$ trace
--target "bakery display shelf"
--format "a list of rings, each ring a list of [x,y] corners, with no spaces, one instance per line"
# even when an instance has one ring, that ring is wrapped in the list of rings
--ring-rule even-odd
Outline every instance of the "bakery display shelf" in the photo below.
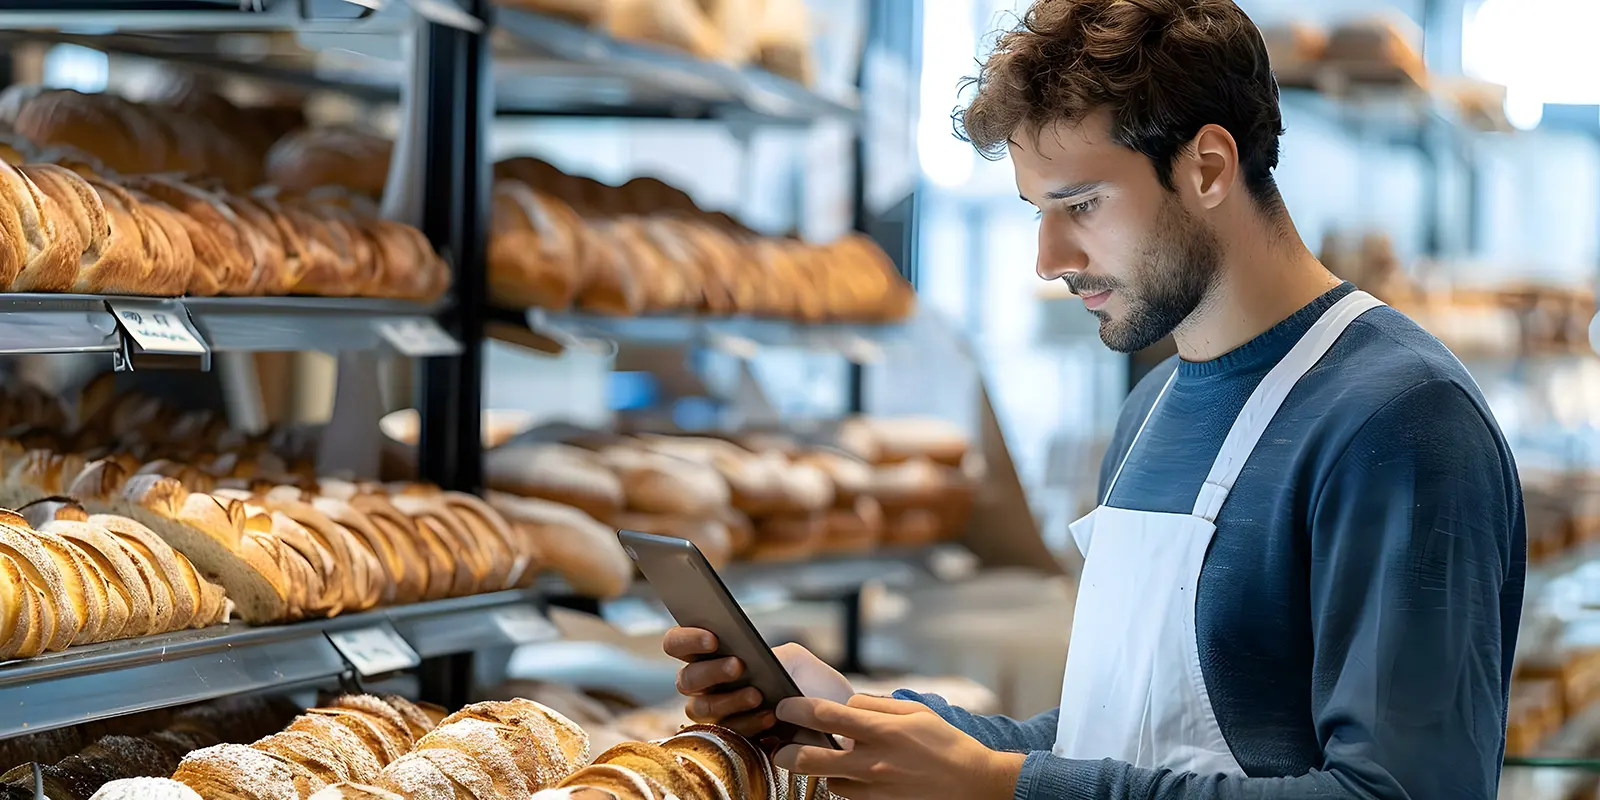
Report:
[[[358,298],[269,297],[265,298],[191,298],[181,301],[212,350],[256,352],[318,350],[330,352],[370,350],[389,346],[408,356],[435,356],[459,354],[462,345],[439,327],[434,316],[448,306],[445,302],[428,304],[382,299]]]
[[[607,35],[576,24],[527,11],[503,8],[497,10],[496,107],[499,113],[560,113],[564,115],[651,116],[674,118],[746,118],[769,123],[811,123],[823,118],[852,119],[858,113],[856,101],[828,99],[793,81],[755,68],[740,68],[699,59],[667,47],[619,41]],[[537,75],[540,81],[520,80]]]
[[[766,347],[833,352],[859,364],[881,360],[884,346],[908,337],[904,324],[864,324],[808,323],[744,317],[700,317],[683,315],[616,317],[532,309],[525,312],[496,310],[495,322],[522,326],[561,347],[597,343],[644,345],[698,345],[750,358]]]
[[[515,590],[403,606],[286,625],[257,627],[236,623],[195,630],[76,647],[35,658],[0,664],[0,739],[125,714],[253,692],[293,688],[348,675],[353,667],[329,636],[364,631],[396,632],[420,659],[466,653],[489,647],[528,644],[560,636],[541,610],[533,591]]]
[[[133,357],[135,365],[153,353],[199,356],[213,352],[255,352],[321,350],[331,352],[391,348],[413,357],[459,354],[460,344],[440,328],[434,317],[445,305],[362,298],[134,298],[92,295],[15,293],[0,295],[0,354],[71,353],[127,353],[134,343],[148,348]],[[140,328],[133,322],[149,321],[148,310],[167,314],[165,331]]]
[[[237,623],[205,629],[79,647],[0,667],[0,739],[121,715],[269,689],[289,687],[334,678],[349,669],[324,634],[314,626],[251,628]]]
[[[463,13],[453,0],[412,0],[384,3],[367,0],[23,0],[0,5],[0,27],[9,30],[57,31],[96,34],[118,31],[269,31],[288,30],[310,33],[396,34],[411,27],[413,10],[433,22],[476,31],[482,24]]]

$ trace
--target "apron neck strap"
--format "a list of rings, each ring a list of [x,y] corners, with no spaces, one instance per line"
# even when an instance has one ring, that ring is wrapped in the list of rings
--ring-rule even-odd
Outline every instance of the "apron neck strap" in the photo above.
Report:
[[[1136,431],[1105,490],[1104,495],[1101,499],[1101,504],[1108,503],[1114,488],[1130,455],[1133,451],[1155,411],[1172,385],[1177,375],[1176,367],[1156,397],[1140,426]]]
[[[1321,316],[1313,326],[1273,368],[1255,389],[1236,418],[1196,499],[1193,515],[1214,522],[1251,453],[1290,392],[1302,377],[1314,367],[1356,318],[1383,303],[1365,292],[1355,291],[1340,300]]]

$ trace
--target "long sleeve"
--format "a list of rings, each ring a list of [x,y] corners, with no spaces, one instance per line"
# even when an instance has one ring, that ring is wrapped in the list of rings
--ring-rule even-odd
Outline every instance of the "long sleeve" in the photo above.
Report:
[[[922,703],[950,723],[992,750],[1007,752],[1024,753],[1052,749],[1056,737],[1059,714],[1058,710],[1049,711],[1024,721],[1015,720],[1004,716],[986,716],[972,714],[961,708],[953,706],[937,695],[928,695],[902,690],[894,693],[896,699]]]
[[[1317,800],[1490,800],[1495,796],[1503,750],[1509,656],[1521,601],[1525,534],[1515,470],[1484,413],[1457,383],[1440,379],[1419,383],[1391,400],[1368,419],[1341,452],[1329,453],[1309,501],[1309,583],[1314,665],[1310,704],[1324,763],[1303,776],[1274,778],[1206,776],[1136,768],[1126,763],[1062,760],[1037,747],[1029,755],[1016,792],[1018,800]],[[939,712],[981,741],[1019,742],[1029,723],[996,722]]]

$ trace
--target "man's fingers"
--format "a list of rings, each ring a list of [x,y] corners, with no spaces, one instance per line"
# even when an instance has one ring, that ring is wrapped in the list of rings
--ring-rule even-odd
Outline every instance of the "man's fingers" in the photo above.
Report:
[[[715,723],[731,730],[747,738],[755,739],[765,732],[771,729],[777,722],[775,715],[769,710],[762,710],[742,713],[724,718]]]
[[[848,702],[849,707],[870,711],[889,714],[906,715],[920,713],[932,713],[928,707],[920,703],[876,696],[860,694],[856,694]]]
[[[773,763],[793,773],[814,777],[839,778],[862,777],[855,773],[860,769],[857,763],[860,759],[852,758],[852,753],[810,746],[791,745],[781,748],[773,757]]]
[[[878,713],[816,698],[802,698],[785,699],[777,706],[777,716],[781,720],[820,732],[838,734],[857,741],[872,742],[874,738],[871,734]]]
[[[715,652],[717,648],[717,639],[713,634],[702,629],[675,627],[664,634],[663,649],[666,654],[680,660],[690,660]]]
[[[679,693],[688,696],[695,696],[709,693],[716,688],[737,679],[744,674],[745,668],[741,660],[733,657],[686,664],[678,673],[676,688]]]
[[[690,698],[686,706],[686,713],[693,721],[705,723],[718,723],[725,719],[757,709],[763,702],[761,691],[752,687],[748,687],[731,693],[699,696]]]

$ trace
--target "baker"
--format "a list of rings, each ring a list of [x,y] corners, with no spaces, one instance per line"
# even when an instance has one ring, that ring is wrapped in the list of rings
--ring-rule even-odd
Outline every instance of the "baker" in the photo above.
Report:
[[[1273,179],[1282,128],[1277,87],[1258,28],[1229,0],[1038,0],[983,64],[960,122],[966,137],[985,154],[1010,156],[1021,197],[1040,212],[1037,274],[1067,283],[1094,316],[1107,347],[1133,353],[1172,335],[1179,355],[1142,380],[1125,403],[1101,471],[1099,507],[1071,527],[1085,558],[1059,709],[1025,721],[972,715],[937,698],[902,691],[890,699],[855,695],[846,679],[799,647],[779,653],[808,698],[784,701],[776,717],[851,739],[847,752],[788,746],[775,759],[791,771],[829,777],[834,793],[856,800],[1315,798],[1463,800],[1495,798],[1503,754],[1507,696],[1525,576],[1525,524],[1514,460],[1480,392],[1458,359],[1406,317],[1330,274],[1301,241]],[[744,668],[735,660],[686,664],[678,679],[690,716],[758,735],[774,718],[752,714],[758,695],[716,690]],[[666,636],[666,652],[687,661],[714,648],[710,633],[677,628]]]

